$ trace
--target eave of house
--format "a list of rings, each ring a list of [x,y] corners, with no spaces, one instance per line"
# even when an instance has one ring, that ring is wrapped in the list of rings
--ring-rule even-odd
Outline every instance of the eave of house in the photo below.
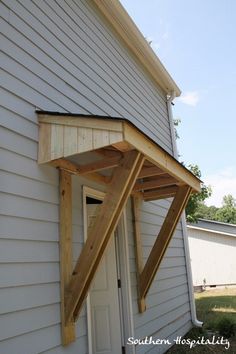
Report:
[[[106,19],[118,35],[125,43],[135,57],[148,72],[156,83],[158,84],[167,95],[175,94],[176,97],[180,96],[181,92],[179,88],[165,68],[149,44],[126,11],[118,0],[91,0],[96,5],[100,12]]]

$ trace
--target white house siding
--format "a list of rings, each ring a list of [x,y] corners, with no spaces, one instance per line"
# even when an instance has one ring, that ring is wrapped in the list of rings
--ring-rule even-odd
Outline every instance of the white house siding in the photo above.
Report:
[[[35,109],[64,112],[118,116],[128,118],[165,149],[172,154],[172,145],[165,96],[156,86],[118,39],[89,1],[55,0],[5,0],[0,2],[0,61],[1,65],[0,98],[0,187],[1,191],[0,216],[0,352],[13,354],[66,353],[87,353],[86,318],[84,309],[77,325],[77,341],[66,348],[61,347],[60,321],[59,260],[58,235],[58,170],[45,166],[38,166],[37,159],[38,125]],[[129,207],[129,226],[130,262],[132,269],[132,288],[135,329],[136,336],[144,336],[157,332],[166,337],[178,331],[185,333],[190,326],[190,319],[186,272],[181,228],[177,231],[148,296],[147,303],[152,308],[143,315],[138,314],[136,302],[137,298],[131,216]],[[143,226],[144,254],[148,254],[168,203],[145,203],[142,210]],[[82,221],[81,204],[75,204],[74,212],[81,217],[73,226],[75,241],[75,258],[78,254],[82,240]]]
[[[236,285],[236,275],[235,271],[236,267],[236,260],[235,256],[236,246],[236,236],[226,236],[228,235],[214,233],[214,229],[210,231],[188,228],[189,244],[193,278],[193,282],[194,286],[200,286],[204,285],[204,278],[206,281],[206,285]],[[217,229],[222,226],[223,229],[224,225],[217,225]],[[225,230],[229,231],[229,228],[225,227]]]

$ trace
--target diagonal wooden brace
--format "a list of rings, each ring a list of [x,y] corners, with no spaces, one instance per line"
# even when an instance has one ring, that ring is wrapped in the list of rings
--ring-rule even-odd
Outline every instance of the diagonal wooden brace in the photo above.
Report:
[[[143,156],[141,154],[134,168],[130,179],[126,187],[126,191],[124,193],[123,198],[121,201],[122,208],[118,208],[117,213],[118,214],[114,214],[113,220],[109,229],[107,233],[107,235],[101,248],[100,253],[94,265],[93,271],[92,271],[89,280],[88,278],[88,283],[90,284],[95,274],[100,262],[101,258],[103,255],[107,245],[110,239],[110,237],[113,233],[118,222],[121,214],[125,206],[127,200],[130,194],[133,187],[134,181],[137,177],[137,175],[140,171],[142,167],[144,160]],[[79,316],[80,306],[82,306],[79,301],[73,315],[75,322]],[[88,289],[86,286],[84,289],[84,295],[81,297],[85,296],[85,298],[88,291]]]
[[[73,272],[72,276],[66,291],[65,316],[65,322],[67,324],[75,320],[78,316],[96,271],[101,260],[109,240],[117,224],[138,175],[143,164],[144,158],[138,151],[131,151],[124,154],[124,158],[123,159],[115,170],[110,184],[93,226],[89,233],[87,240],[83,248]]]
[[[178,187],[178,189],[165,219],[158,236],[153,247],[146,263],[140,276],[139,283],[139,295],[140,297],[139,302],[144,301],[145,298],[154,278],[165,253],[178,222],[185,206],[189,198],[191,191],[191,187],[185,185]]]

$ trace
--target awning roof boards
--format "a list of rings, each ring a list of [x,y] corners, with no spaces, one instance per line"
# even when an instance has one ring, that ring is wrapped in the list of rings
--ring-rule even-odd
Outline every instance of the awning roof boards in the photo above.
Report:
[[[200,180],[161,147],[126,119],[95,116],[89,116],[46,112],[38,111],[40,127],[39,152],[38,163],[50,163],[57,167],[63,166],[74,173],[84,175],[105,184],[109,182],[109,174],[103,173],[107,170],[110,170],[118,165],[124,152],[136,150],[143,154],[145,158],[144,163],[132,192],[137,192],[142,194],[144,200],[149,200],[158,199],[175,195],[177,186],[185,184],[190,186],[193,192],[200,192]],[[80,156],[91,152],[96,153],[95,157],[92,162],[80,164]],[[73,157],[78,157],[78,164],[72,163]]]
[[[160,264],[185,206],[191,193],[200,191],[200,180],[191,173],[163,149],[128,121],[124,119],[43,112],[38,112],[40,129],[39,134],[39,145],[38,160],[39,164],[48,163],[59,168],[60,174],[60,256],[61,278],[61,311],[62,341],[65,346],[75,339],[75,327],[74,323],[78,318],[81,309],[109,241],[115,229],[129,197],[133,194],[133,199],[135,226],[134,230],[136,250],[138,289],[138,300],[140,313],[146,310],[145,299]],[[105,196],[95,221],[89,232],[87,239],[74,268],[72,268],[72,185],[71,178],[72,174],[84,176],[106,186]],[[160,199],[173,197],[173,200],[148,258],[144,266],[141,251],[141,237],[139,223],[139,210],[137,201],[143,200],[147,201]]]

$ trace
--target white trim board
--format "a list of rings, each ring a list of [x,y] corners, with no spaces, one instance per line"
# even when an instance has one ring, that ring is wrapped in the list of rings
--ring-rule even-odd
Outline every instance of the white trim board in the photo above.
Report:
[[[227,236],[236,237],[236,234],[229,233],[215,230],[204,228],[193,226],[187,225],[188,230],[189,229],[193,229],[202,231],[211,233],[218,234],[225,236]]]

